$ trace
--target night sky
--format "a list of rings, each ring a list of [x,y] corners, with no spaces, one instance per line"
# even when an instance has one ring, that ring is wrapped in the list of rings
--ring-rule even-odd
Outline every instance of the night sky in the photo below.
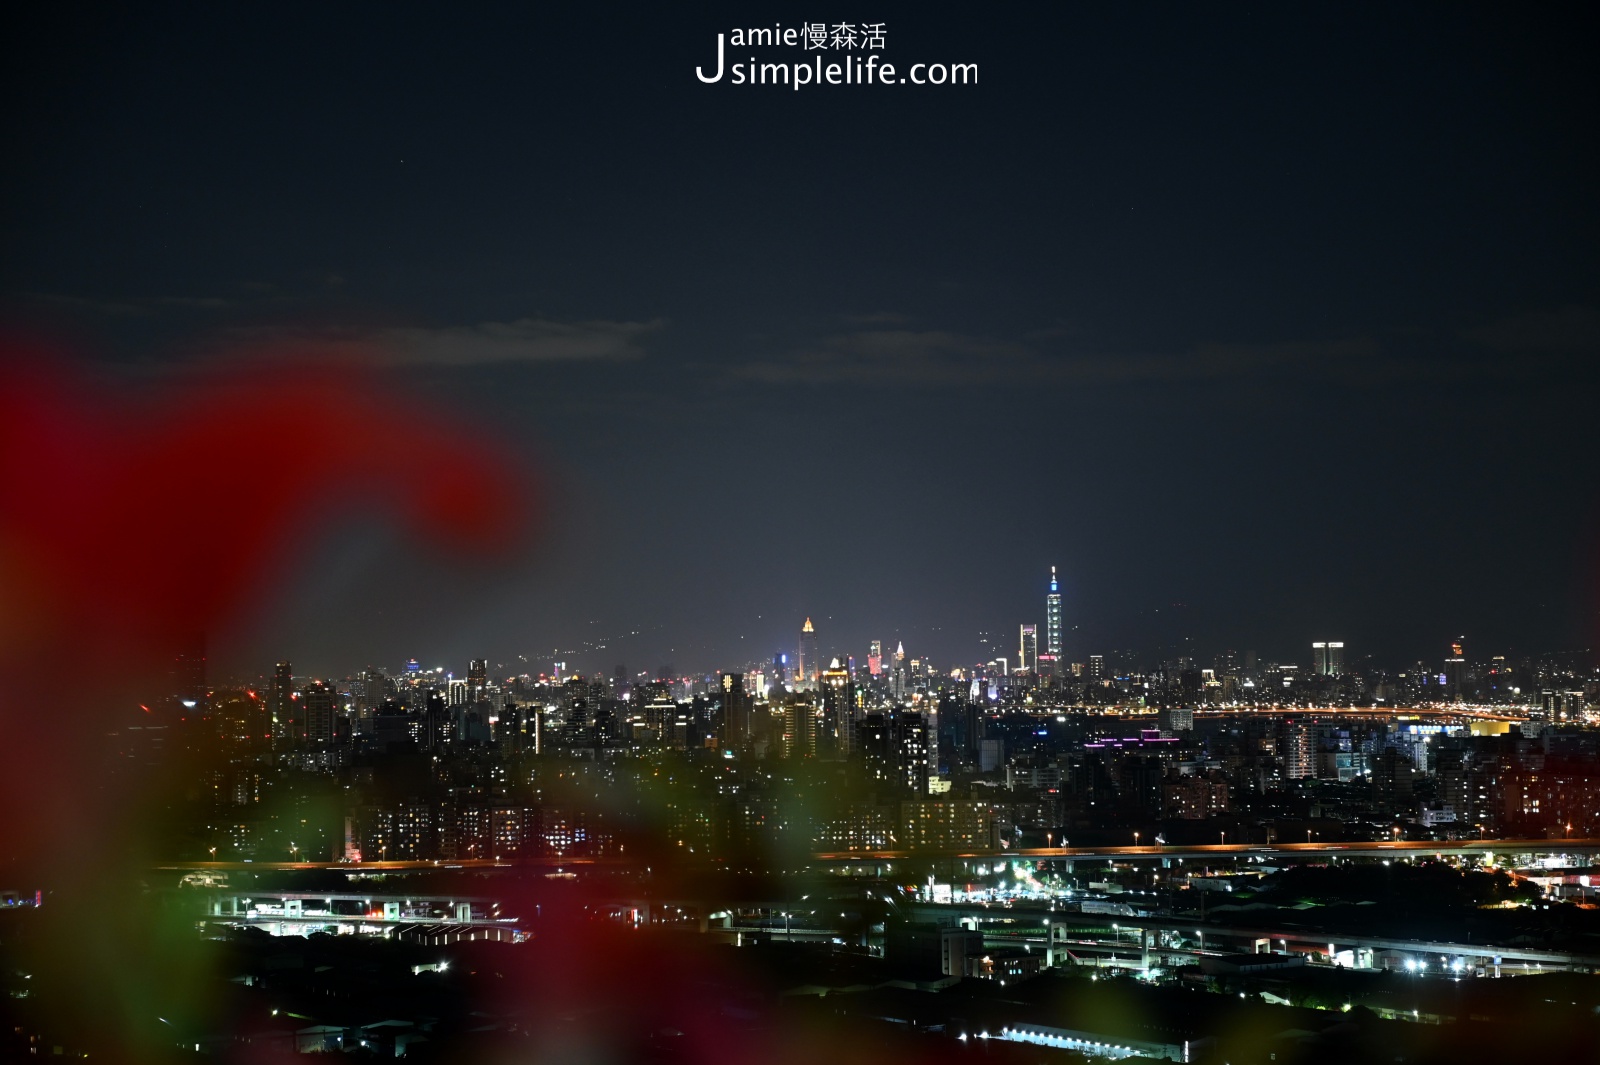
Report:
[[[109,381],[175,380],[264,344],[382,351],[386,379],[501,437],[546,483],[545,532],[515,557],[484,566],[435,557],[385,529],[380,511],[332,501],[251,624],[213,637],[219,662],[256,673],[287,656],[301,673],[399,666],[407,656],[463,672],[469,655],[540,672],[559,655],[580,670],[730,669],[793,647],[803,617],[815,617],[823,650],[860,654],[877,637],[947,667],[1014,652],[1018,622],[1040,623],[1049,566],[1062,575],[1070,659],[1128,647],[1153,660],[1185,645],[1202,659],[1225,647],[1306,662],[1312,639],[1345,639],[1350,663],[1401,667],[1465,634],[1471,656],[1588,648],[1600,633],[1600,527],[1595,360],[1600,354],[1600,106],[1591,24],[1510,5],[1036,5],[744,4],[657,7],[507,5],[476,13],[402,6],[251,6],[37,14],[8,33],[2,296],[8,328],[56,338]],[[885,24],[884,61],[978,63],[976,87],[702,85],[719,31],[867,17]],[[799,48],[733,49],[728,60],[811,60]]]

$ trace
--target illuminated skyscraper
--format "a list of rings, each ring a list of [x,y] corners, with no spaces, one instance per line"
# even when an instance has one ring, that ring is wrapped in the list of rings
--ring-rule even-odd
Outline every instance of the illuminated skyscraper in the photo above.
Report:
[[[1061,585],[1056,584],[1056,568],[1050,567],[1050,595],[1045,595],[1045,653],[1055,662],[1061,661]]]
[[[1045,649],[1039,652],[1034,667],[1034,672],[1041,676],[1061,676],[1061,585],[1056,584],[1056,568],[1050,567],[1050,595],[1045,595]]]
[[[316,681],[306,688],[302,695],[304,730],[304,739],[313,746],[324,747],[332,744],[335,738],[336,698],[337,692],[324,681]]]
[[[783,705],[784,725],[779,747],[783,758],[802,758],[815,756],[817,749],[817,736],[819,725],[819,717],[815,705],[809,697],[790,697]]]
[[[1277,747],[1277,752],[1284,776],[1289,779],[1301,779],[1315,776],[1316,766],[1315,728],[1311,724],[1287,718],[1280,726]]]
[[[823,713],[822,735],[819,740],[820,753],[839,758],[848,758],[851,752],[855,719],[855,697],[854,684],[847,670],[835,656],[829,668],[821,674],[820,686],[822,691]]]
[[[280,743],[288,743],[296,739],[299,731],[296,725],[296,708],[293,691],[292,665],[288,662],[278,662],[267,689],[267,710],[271,724],[273,738]]]
[[[1037,625],[1023,624],[1020,629],[1018,673],[1030,673],[1035,671],[1038,663],[1037,640]]]
[[[1343,674],[1344,642],[1313,642],[1314,672],[1319,675],[1336,676]]]
[[[1445,670],[1444,674],[1447,698],[1458,700],[1464,696],[1467,686],[1467,671],[1464,653],[1464,637],[1458,637],[1451,645],[1451,653],[1445,660]]]
[[[882,672],[882,643],[878,640],[871,641],[868,661],[869,675],[876,677]]]
[[[895,748],[897,776],[900,784],[915,795],[926,796],[928,791],[930,752],[936,750],[936,740],[931,735],[925,718],[919,713],[904,712],[895,715],[893,727],[893,741]]]
[[[820,663],[818,659],[816,633],[811,619],[807,616],[800,635],[797,668],[797,688],[814,688],[820,672]]]
[[[866,779],[890,784],[896,780],[896,751],[894,745],[894,732],[891,722],[881,713],[865,714],[857,723],[853,737],[852,756],[864,766]]]

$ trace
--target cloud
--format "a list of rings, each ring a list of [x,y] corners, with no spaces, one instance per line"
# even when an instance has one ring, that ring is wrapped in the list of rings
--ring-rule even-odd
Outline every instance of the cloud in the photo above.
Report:
[[[1184,384],[1286,375],[1359,380],[1389,375],[1390,365],[1378,358],[1382,350],[1377,342],[1366,338],[1269,344],[1209,344],[1178,354],[1119,354],[1049,350],[1036,344],[941,331],[869,330],[833,336],[784,358],[744,363],[731,369],[737,378],[773,384],[901,384],[919,386]],[[1030,334],[1033,342],[1047,338]]]
[[[314,314],[324,323],[330,321],[328,308],[317,311],[315,302],[260,281],[241,284],[242,297],[196,296],[135,296],[116,300],[52,293],[22,293],[21,299],[76,315],[155,319],[171,313],[183,324],[185,315],[200,312],[225,319],[214,327],[212,336],[246,349],[294,349],[328,357],[350,357],[385,366],[462,366],[533,362],[618,361],[642,358],[645,338],[665,327],[665,320],[633,321],[596,319],[564,321],[538,316],[463,325],[428,326],[379,324],[336,324],[294,323],[291,316]],[[328,290],[344,285],[342,276],[330,274],[318,280]]]
[[[1567,306],[1560,308],[1535,311],[1501,320],[1462,332],[1462,337],[1474,343],[1498,350],[1516,353],[1527,351],[1565,354],[1600,350],[1600,311],[1588,307]]]
[[[666,325],[661,319],[644,322],[594,320],[565,322],[542,318],[525,318],[507,322],[484,322],[473,325],[433,327],[411,326],[302,326],[268,325],[239,327],[226,331],[224,349],[248,358],[259,353],[277,357],[305,358],[317,361],[346,360],[377,367],[451,367],[585,361],[624,361],[643,357],[643,340]]]
[[[737,378],[776,384],[892,383],[956,385],[991,380],[1016,378],[1019,368],[1037,360],[1037,356],[1018,344],[948,332],[878,329],[827,337],[816,346],[779,360],[751,362],[735,366],[732,371]]]
[[[643,339],[666,324],[660,318],[646,322],[596,320],[563,322],[542,318],[524,318],[508,322],[485,322],[474,325],[436,328],[408,327],[381,329],[367,338],[378,358],[399,365],[459,366],[527,362],[628,360],[643,357]]]

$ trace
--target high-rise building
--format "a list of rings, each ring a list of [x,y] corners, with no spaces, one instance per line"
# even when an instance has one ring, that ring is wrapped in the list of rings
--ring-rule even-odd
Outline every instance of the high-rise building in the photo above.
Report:
[[[821,674],[820,683],[823,705],[823,719],[819,746],[822,754],[846,758],[850,756],[855,718],[855,697],[854,684],[847,670],[835,656],[828,669]]]
[[[851,755],[864,765],[866,779],[878,782],[891,783],[897,780],[895,768],[896,758],[893,726],[882,713],[868,713],[856,722],[853,729]]]
[[[928,792],[929,770],[932,751],[936,750],[936,745],[929,733],[926,721],[921,713],[900,713],[895,717],[893,726],[897,776],[899,783],[914,794],[925,796]]]
[[[868,662],[869,674],[874,677],[880,675],[882,668],[882,642],[874,639],[870,644]]]
[[[1102,679],[1105,675],[1104,655],[1093,654],[1089,656],[1089,660],[1087,674],[1092,679]]]
[[[1586,703],[1585,693],[1581,690],[1569,690],[1545,688],[1540,691],[1540,703],[1545,714],[1545,719],[1554,723],[1563,723],[1579,721],[1583,719]]]
[[[382,671],[369,666],[361,675],[354,701],[355,707],[363,716],[364,721],[380,705],[391,692],[392,685]]]
[[[807,616],[800,634],[797,667],[797,686],[801,688],[814,688],[820,671],[817,649],[817,638],[811,618]]]
[[[1159,708],[1157,718],[1158,727],[1164,737],[1172,737],[1181,732],[1192,731],[1194,726],[1194,708]]]
[[[780,742],[781,755],[786,758],[802,758],[814,756],[817,751],[818,713],[810,695],[798,695],[789,697],[783,707],[783,732]]]
[[[267,689],[267,709],[274,740],[283,743],[292,742],[298,735],[296,708],[293,689],[292,666],[291,662],[278,662]]]
[[[725,750],[737,752],[747,749],[751,738],[751,717],[753,708],[750,694],[746,691],[743,674],[729,673],[721,678],[722,696],[722,706],[723,746]]]
[[[435,750],[453,741],[457,733],[455,717],[441,695],[436,692],[428,692],[425,698],[424,708],[416,723],[419,727],[415,738],[425,749]],[[375,729],[381,733],[383,723],[381,719],[375,723]]]
[[[962,703],[958,720],[960,724],[958,730],[962,751],[968,762],[976,762],[987,727],[987,717],[982,706],[974,700]]]
[[[657,742],[669,745],[671,730],[676,720],[678,706],[672,697],[669,683],[657,682],[650,686],[647,703],[643,706],[644,738],[647,742]],[[633,737],[637,742],[640,738],[637,731]]]
[[[1038,659],[1037,642],[1037,626],[1032,624],[1021,624],[1020,629],[1018,673],[1031,673],[1036,671]]]
[[[1314,672],[1319,675],[1330,676],[1338,676],[1343,674],[1344,643],[1335,641],[1325,642],[1318,641],[1312,644],[1314,660]]]
[[[1277,740],[1277,752],[1284,776],[1289,779],[1301,779],[1315,776],[1316,766],[1316,735],[1314,726],[1308,723],[1287,718],[1281,723]]]
[[[1453,700],[1461,699],[1465,695],[1467,686],[1467,672],[1464,651],[1464,637],[1460,637],[1451,644],[1451,653],[1445,660],[1445,669],[1444,674],[1447,697]]]
[[[1061,661],[1061,585],[1056,584],[1056,568],[1050,567],[1050,595],[1045,595],[1045,653],[1055,662]]]
[[[320,747],[332,744],[335,738],[336,691],[324,681],[316,681],[302,693],[304,725],[304,737],[311,745]]]
[[[487,663],[485,659],[472,659],[469,663],[467,682],[470,693],[470,701],[475,701],[483,695],[487,686]]]

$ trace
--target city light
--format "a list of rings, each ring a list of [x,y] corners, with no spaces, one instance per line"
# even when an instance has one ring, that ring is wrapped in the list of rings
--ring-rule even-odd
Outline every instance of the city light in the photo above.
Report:
[[[0,348],[0,1002],[0,1058],[152,1062],[348,1052],[438,1060],[933,1061],[956,1048],[1037,1059],[1432,1061],[1507,1053],[1557,1063],[1593,1043],[1600,1005],[1600,650],[1596,644],[1596,356],[1600,351],[1593,41],[1578,22],[1518,4],[1441,20],[1412,10],[1032,4],[1024,17],[871,9],[822,23],[657,5],[444,11],[156,15],[31,4],[14,45]]]

